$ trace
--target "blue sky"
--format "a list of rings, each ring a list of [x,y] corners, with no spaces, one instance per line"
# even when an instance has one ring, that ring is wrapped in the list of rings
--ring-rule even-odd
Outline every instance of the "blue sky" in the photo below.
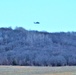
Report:
[[[25,29],[32,30],[46,31],[51,32],[56,32],[65,31],[63,32],[72,31],[76,31],[76,0],[0,0],[0,27],[9,27],[11,26],[13,28],[17,26],[18,27],[24,27]],[[37,24],[39,25],[32,23],[34,22],[39,20],[40,24]]]

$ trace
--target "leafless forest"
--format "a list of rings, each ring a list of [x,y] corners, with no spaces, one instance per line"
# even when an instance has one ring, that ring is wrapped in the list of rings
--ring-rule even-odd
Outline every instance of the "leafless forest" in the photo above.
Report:
[[[0,28],[0,65],[13,65],[34,66],[64,66],[68,65],[70,66],[72,65],[76,65],[76,32],[58,32],[54,33],[48,32],[43,32],[27,30],[21,27],[18,27],[14,29],[10,28]]]

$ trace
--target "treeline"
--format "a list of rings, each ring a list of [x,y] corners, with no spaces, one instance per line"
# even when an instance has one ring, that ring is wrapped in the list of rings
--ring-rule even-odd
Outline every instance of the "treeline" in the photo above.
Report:
[[[75,65],[76,65],[76,32],[68,32],[64,33],[66,32],[52,33],[45,32],[33,31],[29,31],[21,27],[17,27],[16,29],[8,28],[0,28],[0,65],[16,65],[33,66],[63,66],[70,65],[68,66]]]

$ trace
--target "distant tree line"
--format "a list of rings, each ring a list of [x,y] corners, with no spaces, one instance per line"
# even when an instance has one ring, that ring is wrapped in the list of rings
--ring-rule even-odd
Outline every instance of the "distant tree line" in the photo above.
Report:
[[[66,32],[53,33],[45,32],[33,31],[29,31],[21,27],[17,27],[16,29],[12,29],[11,27],[9,28],[0,28],[0,65],[13,65],[34,66],[63,66],[70,65],[68,66],[75,65],[76,65],[76,32],[68,32],[64,33]]]

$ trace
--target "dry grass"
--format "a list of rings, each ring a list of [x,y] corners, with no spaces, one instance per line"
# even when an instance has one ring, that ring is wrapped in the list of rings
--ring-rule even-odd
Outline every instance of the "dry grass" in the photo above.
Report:
[[[29,67],[25,66],[0,66],[0,75],[76,75],[76,67],[75,66],[67,67],[69,66],[63,67],[33,67],[27,66]]]

